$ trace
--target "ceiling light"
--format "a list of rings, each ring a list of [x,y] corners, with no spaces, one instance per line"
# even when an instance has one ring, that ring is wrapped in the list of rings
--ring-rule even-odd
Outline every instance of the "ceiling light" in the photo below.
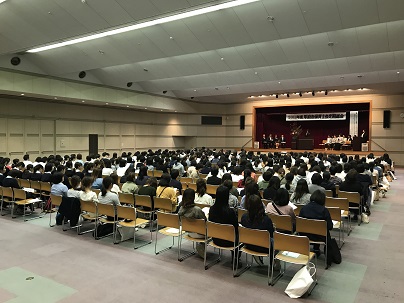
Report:
[[[163,111],[162,109],[161,112]]]
[[[26,94],[22,93],[21,92],[21,96],[24,96]]]
[[[83,100],[80,102],[84,103],[86,101]]]
[[[330,41],[329,43],[328,41],[328,46],[334,46],[335,44],[335,43]]]
[[[278,80],[278,84],[281,84],[280,80],[279,82]]]
[[[7,0],[0,0],[0,4],[6,1]]]
[[[147,110],[147,108],[143,108],[146,110]]]
[[[268,16],[267,19],[272,22],[276,19],[272,16]]]
[[[397,71],[397,74],[400,74],[400,71]]]
[[[146,68],[142,69],[146,72],[149,70]]]
[[[315,91],[312,91],[312,96],[315,96]]]
[[[129,108],[128,104],[126,107]]]
[[[109,105],[109,103],[106,103],[106,105]]]
[[[328,91],[326,89],[325,91],[325,95],[328,95]]]
[[[59,98],[55,97],[53,98],[56,100]]]
[[[122,33],[136,30],[156,25],[200,15],[220,10],[234,7],[258,1],[259,0],[237,0],[219,4],[185,12],[140,23],[131,25],[124,27],[103,32],[91,35],[57,43],[52,44],[28,50],[27,52],[34,53],[65,46],[79,43],[92,40]]]
[[[299,96],[302,97],[302,93],[300,91]]]

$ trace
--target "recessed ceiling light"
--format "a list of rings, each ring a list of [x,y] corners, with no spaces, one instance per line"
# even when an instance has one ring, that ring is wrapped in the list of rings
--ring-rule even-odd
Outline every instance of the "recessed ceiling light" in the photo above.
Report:
[[[162,109],[161,112],[163,111]]]
[[[181,13],[152,20],[116,29],[114,29],[99,33],[66,41],[52,44],[28,50],[27,52],[33,53],[47,50],[65,46],[79,43],[92,40],[122,33],[136,30],[156,25],[196,16],[208,13],[238,6],[259,1],[257,0],[235,0],[206,7]]]
[[[222,61],[225,59],[222,57],[221,60]]]
[[[175,112],[177,112],[176,110]]]
[[[128,104],[126,107],[129,108]]]
[[[258,75],[258,72],[253,73],[256,75]]]
[[[194,93],[195,92],[198,90],[194,89]]]
[[[109,103],[106,103],[106,105],[109,105]]]
[[[22,93],[21,92],[21,96],[24,96],[26,94]]]
[[[169,37],[171,41],[172,40],[175,39],[171,36]]]
[[[80,102],[84,103],[86,101],[83,100]]]
[[[400,74],[400,71],[397,71],[397,74]]]
[[[55,97],[53,98],[56,100],[59,98]]]
[[[142,69],[146,72],[149,70],[146,68]]]
[[[104,51],[100,50],[99,49],[99,53],[102,55],[106,54],[105,53]]]
[[[279,82],[278,80],[278,84],[281,84],[280,80]]]
[[[146,106],[144,109],[147,110]]]

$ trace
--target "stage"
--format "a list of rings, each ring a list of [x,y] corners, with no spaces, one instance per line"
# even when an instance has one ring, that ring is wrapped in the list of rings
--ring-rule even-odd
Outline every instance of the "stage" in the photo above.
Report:
[[[256,152],[267,153],[271,152],[272,153],[276,152],[281,153],[288,153],[292,152],[297,153],[302,153],[306,152],[311,153],[321,153],[334,154],[338,155],[342,153],[346,154],[347,156],[351,156],[358,155],[366,157],[369,153],[373,153],[375,157],[383,156],[384,152],[361,151],[345,150],[327,150],[323,149],[303,150],[293,150],[290,148],[268,149],[243,148],[247,151],[252,151]]]

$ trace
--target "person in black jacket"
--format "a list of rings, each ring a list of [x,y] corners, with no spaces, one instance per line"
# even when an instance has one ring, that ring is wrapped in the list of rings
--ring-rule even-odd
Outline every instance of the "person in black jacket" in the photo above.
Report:
[[[321,184],[319,185],[322,187],[327,190],[331,190],[333,195],[333,197],[337,197],[336,191],[336,187],[334,183],[330,181],[331,176],[330,173],[331,172],[326,171],[324,172],[323,173],[323,179]]]
[[[339,189],[340,191],[351,192],[355,192],[359,193],[361,197],[364,195],[364,189],[362,184],[358,181],[357,177],[358,173],[355,169],[350,169],[347,174],[345,178],[345,181],[340,185]],[[352,211],[355,215],[354,214],[353,220],[357,220],[358,209],[353,209]],[[350,201],[349,206],[352,207],[357,207],[357,204],[351,203]]]
[[[171,176],[171,180],[169,184],[169,186],[175,188],[179,190],[179,193],[181,196],[182,192],[182,183],[176,179],[179,177],[179,170],[175,169],[172,169],[170,174]]]
[[[6,174],[6,172],[5,168],[3,164],[1,164],[0,167],[0,186],[4,185],[3,184],[3,181],[6,177],[5,172]]]
[[[3,179],[2,186],[4,187],[8,187],[15,188],[19,189],[20,187],[16,178],[18,175],[18,171],[13,169],[11,169],[6,178]]]
[[[299,214],[300,217],[309,219],[324,220],[327,222],[327,236],[329,242],[331,239],[329,231],[333,229],[333,225],[330,214],[328,210],[325,206],[325,201],[326,197],[324,193],[319,190],[313,192],[310,198],[310,203],[302,207]],[[311,234],[306,234],[300,233],[300,235],[305,235],[309,237],[309,239],[313,241],[326,242],[326,240],[324,236],[315,235]],[[313,244],[313,248],[318,257],[321,253],[319,248],[319,244]]]
[[[45,172],[42,174],[41,179],[40,181],[45,182],[51,182],[52,176],[53,164],[51,163],[47,163],[45,166]]]
[[[209,221],[222,224],[230,224],[234,226],[236,235],[235,243],[221,239],[213,238],[213,242],[217,245],[227,247],[233,247],[234,245],[238,246],[238,219],[236,214],[234,210],[230,208],[228,203],[229,199],[229,189],[224,186],[219,186],[216,192],[216,197],[215,204],[210,207],[209,214]],[[232,251],[232,260],[234,255]]]
[[[207,184],[214,185],[219,185],[223,182],[221,182],[221,178],[218,177],[218,168],[215,164],[215,166],[213,166],[210,173],[211,173],[211,175],[207,180]]]

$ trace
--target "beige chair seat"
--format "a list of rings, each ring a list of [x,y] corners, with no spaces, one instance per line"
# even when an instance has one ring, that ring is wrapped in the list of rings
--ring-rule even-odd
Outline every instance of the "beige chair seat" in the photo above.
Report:
[[[113,224],[116,222],[112,220],[108,220],[107,218],[100,217],[99,220],[99,221],[103,223],[108,223]]]
[[[289,256],[283,254],[284,252],[285,251],[281,251],[274,257],[277,259],[281,261],[282,261],[295,264],[306,265],[313,257],[314,259],[315,253],[311,251],[309,256],[299,254],[297,258]]]
[[[184,234],[185,232],[186,231],[178,232],[174,232],[176,233],[170,232],[168,231],[173,228],[169,227],[165,227],[167,228],[160,229],[159,232],[160,233],[167,236],[177,237],[181,234]]]
[[[22,200],[19,200],[15,201],[15,204],[20,205],[25,205],[32,204],[33,199],[26,199]]]
[[[209,243],[210,246],[216,248],[226,250],[234,250],[234,247],[221,246],[217,245],[216,245],[213,241]]]
[[[137,218],[136,221],[121,221],[117,224],[119,224],[119,226],[128,227],[135,227],[144,224],[146,224],[150,221],[146,219]]]
[[[259,252],[245,248],[246,247],[242,247],[240,250],[245,253],[256,256],[263,257],[268,257],[268,254],[266,253]]]
[[[185,234],[184,239],[191,241],[200,243],[204,243],[205,242],[205,238],[195,238],[188,235],[186,235]]]

